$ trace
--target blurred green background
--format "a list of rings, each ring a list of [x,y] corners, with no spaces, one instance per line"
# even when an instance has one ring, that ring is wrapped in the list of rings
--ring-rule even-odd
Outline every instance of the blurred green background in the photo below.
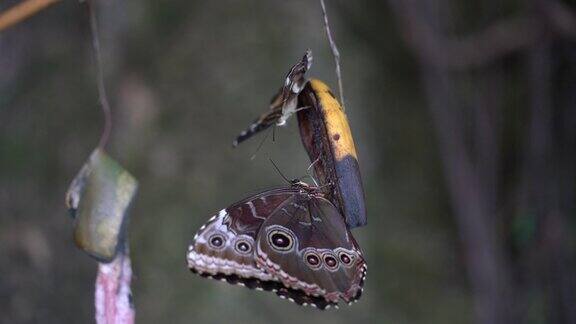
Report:
[[[295,119],[276,131],[276,142],[266,141],[254,160],[250,159],[262,139],[261,135],[232,150],[231,140],[266,108],[291,65],[310,47],[315,59],[309,75],[324,80],[336,91],[334,63],[325,34],[318,0],[269,1],[122,1],[102,0],[97,2],[108,92],[112,102],[114,125],[108,152],[137,177],[141,185],[131,213],[130,236],[134,272],[133,291],[138,323],[516,323],[569,323],[576,319],[574,212],[576,173],[576,61],[574,10],[562,1],[327,1],[332,30],[340,51],[347,112],[357,147],[365,188],[369,225],[353,231],[364,251],[370,268],[361,302],[334,312],[298,307],[272,295],[204,279],[190,273],[185,262],[186,247],[196,230],[215,212],[257,191],[284,183],[269,161],[271,157],[289,179],[304,175],[309,162],[301,145]],[[97,143],[103,122],[98,102],[87,12],[81,2],[61,2],[0,34],[0,323],[85,323],[93,321],[93,289],[97,264],[72,244],[72,225],[63,202],[67,186]],[[18,1],[2,1],[0,11]]]

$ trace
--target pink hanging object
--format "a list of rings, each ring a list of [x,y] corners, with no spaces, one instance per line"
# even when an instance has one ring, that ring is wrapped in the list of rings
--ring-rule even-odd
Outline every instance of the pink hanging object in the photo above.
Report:
[[[99,263],[95,291],[95,297],[96,323],[101,324],[129,324],[134,323],[135,316],[135,312],[132,301],[132,297],[130,285],[132,276],[131,262],[128,252],[124,253],[118,253],[115,259],[109,263]]]

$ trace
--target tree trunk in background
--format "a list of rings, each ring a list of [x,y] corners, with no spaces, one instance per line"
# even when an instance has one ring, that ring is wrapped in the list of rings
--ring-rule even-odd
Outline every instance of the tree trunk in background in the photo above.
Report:
[[[529,119],[526,138],[517,141],[524,144],[517,154],[523,157],[519,208],[514,209],[520,213],[511,218],[499,217],[499,208],[515,203],[495,199],[507,189],[498,176],[504,171],[500,155],[500,136],[499,121],[501,117],[502,97],[496,94],[499,77],[498,66],[482,59],[482,48],[487,53],[509,53],[509,43],[500,41],[508,32],[503,29],[495,33],[485,32],[478,39],[478,52],[459,50],[466,47],[450,41],[441,33],[454,23],[447,11],[447,1],[402,1],[390,0],[390,5],[399,20],[401,29],[420,63],[422,80],[435,127],[444,164],[444,172],[465,253],[465,259],[474,301],[476,323],[516,323],[525,320],[534,302],[530,296],[534,287],[541,292],[548,305],[547,318],[552,323],[575,323],[576,301],[574,293],[573,253],[566,228],[569,221],[566,217],[574,214],[574,152],[576,148],[574,144],[574,59],[565,58],[564,64],[569,67],[562,77],[558,75],[561,51],[551,51],[553,44],[559,46],[562,42],[547,25],[550,16],[574,18],[574,14],[554,1],[536,1],[536,9],[530,8],[538,30],[518,28],[509,34],[520,39],[531,33],[539,35],[518,47],[529,53],[525,72],[529,95],[527,108]],[[519,247],[519,255],[529,259],[512,259],[511,233],[503,232],[505,228],[513,228],[518,219],[529,217],[532,211],[541,231],[530,238],[530,243]],[[470,65],[474,70],[473,79],[493,80],[475,89],[479,93],[466,98],[459,94],[458,86],[465,82],[461,73],[467,69],[464,63],[455,65],[446,58],[457,58],[457,62],[482,62],[487,66]],[[508,48],[506,51],[485,47],[490,43]],[[553,95],[568,99],[563,103],[555,102]],[[553,94],[552,89],[563,89],[566,93]],[[555,24],[562,19],[553,19],[556,28],[564,23]],[[537,248],[536,258],[529,250]],[[564,79],[569,86],[557,84]],[[535,278],[525,274],[536,271]],[[457,67],[460,74],[453,72],[452,67]],[[574,20],[564,25],[575,26]],[[566,42],[573,48],[573,39]],[[520,283],[519,277],[530,282]],[[492,60],[500,57],[488,55]],[[500,26],[513,26],[505,23]]]

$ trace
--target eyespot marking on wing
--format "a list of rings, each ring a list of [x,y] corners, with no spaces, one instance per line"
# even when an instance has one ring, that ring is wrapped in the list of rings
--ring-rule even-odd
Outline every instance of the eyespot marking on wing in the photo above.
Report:
[[[275,251],[279,252],[286,253],[292,250],[295,244],[295,237],[294,233],[286,228],[278,225],[270,226],[266,229],[267,240],[269,244]]]

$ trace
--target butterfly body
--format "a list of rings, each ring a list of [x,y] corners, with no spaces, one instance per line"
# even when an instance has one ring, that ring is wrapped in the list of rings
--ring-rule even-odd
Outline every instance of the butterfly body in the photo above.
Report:
[[[295,181],[288,187],[273,189],[256,195],[239,202],[221,211],[199,230],[189,248],[187,258],[190,269],[198,274],[253,288],[272,291],[281,297],[287,298],[303,305],[313,305],[321,309],[337,305],[340,300],[350,303],[360,297],[366,270],[366,265],[360,249],[336,208],[330,201],[326,200],[318,188],[310,186],[302,182]]]

